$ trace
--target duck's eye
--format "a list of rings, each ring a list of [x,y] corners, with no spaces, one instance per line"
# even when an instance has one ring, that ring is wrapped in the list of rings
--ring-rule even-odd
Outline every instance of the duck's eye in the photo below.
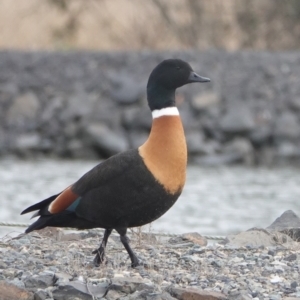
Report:
[[[180,70],[182,68],[178,66],[177,65],[176,70]]]

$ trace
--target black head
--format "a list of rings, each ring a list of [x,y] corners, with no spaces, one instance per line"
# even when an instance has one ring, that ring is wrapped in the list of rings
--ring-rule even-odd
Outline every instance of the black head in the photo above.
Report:
[[[189,64],[179,59],[169,59],[165,60],[156,66],[150,75],[147,86],[148,103],[151,110],[159,109],[172,106],[175,106],[175,90],[180,87],[186,84],[196,82],[209,82],[210,79],[202,77],[195,73]]]

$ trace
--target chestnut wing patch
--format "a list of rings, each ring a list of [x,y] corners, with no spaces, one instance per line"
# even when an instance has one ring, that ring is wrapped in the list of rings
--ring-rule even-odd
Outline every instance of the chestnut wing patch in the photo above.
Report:
[[[55,214],[61,212],[65,210],[70,206],[71,206],[74,201],[78,198],[80,197],[72,191],[71,186],[70,186],[62,192],[50,205],[48,209],[51,214]]]

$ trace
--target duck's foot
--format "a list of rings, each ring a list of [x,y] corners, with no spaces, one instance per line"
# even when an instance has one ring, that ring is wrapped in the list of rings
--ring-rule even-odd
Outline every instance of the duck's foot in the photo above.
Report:
[[[100,247],[92,252],[92,254],[96,254],[95,258],[94,258],[93,262],[95,266],[95,267],[99,267],[102,262],[104,261],[105,257],[105,248],[102,246],[100,246]]]
[[[96,254],[96,255],[93,261],[94,265],[97,267],[99,267],[102,262],[104,261],[105,257],[105,249],[107,242],[108,238],[112,231],[112,229],[106,229],[104,233],[104,236],[102,241],[98,249],[95,250],[91,253]]]
[[[130,257],[132,262],[131,265],[132,268],[135,268],[142,265],[142,264],[135,255],[132,257]]]

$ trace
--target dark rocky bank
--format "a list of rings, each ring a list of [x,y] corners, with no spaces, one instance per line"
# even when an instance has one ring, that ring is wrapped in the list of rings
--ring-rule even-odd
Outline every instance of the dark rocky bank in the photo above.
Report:
[[[108,242],[105,263],[98,268],[93,266],[93,251],[97,246],[101,232],[97,230],[70,232],[54,228],[48,228],[13,238],[5,237],[0,241],[0,300],[78,300],[82,299],[131,300],[226,300],[300,300],[300,218],[292,211],[286,211],[267,228],[253,228],[208,245],[206,239],[197,233],[191,233],[173,236],[134,232],[130,233],[131,243],[138,255],[141,265],[134,269],[130,267],[130,260],[117,235],[112,235]]]
[[[40,52],[9,52],[0,52],[0,155],[16,155],[22,157],[50,156],[68,158],[104,158],[116,153],[139,145],[147,138],[152,120],[146,103],[145,93],[148,76],[157,63],[166,58],[178,57],[188,61],[198,73],[211,78],[212,83],[186,86],[178,90],[177,100],[186,131],[190,162],[209,165],[236,163],[255,164],[277,164],[283,162],[296,163],[300,162],[300,53],[243,52],[229,53],[221,51],[157,52],[126,52],[104,53],[78,52],[62,53]]]

